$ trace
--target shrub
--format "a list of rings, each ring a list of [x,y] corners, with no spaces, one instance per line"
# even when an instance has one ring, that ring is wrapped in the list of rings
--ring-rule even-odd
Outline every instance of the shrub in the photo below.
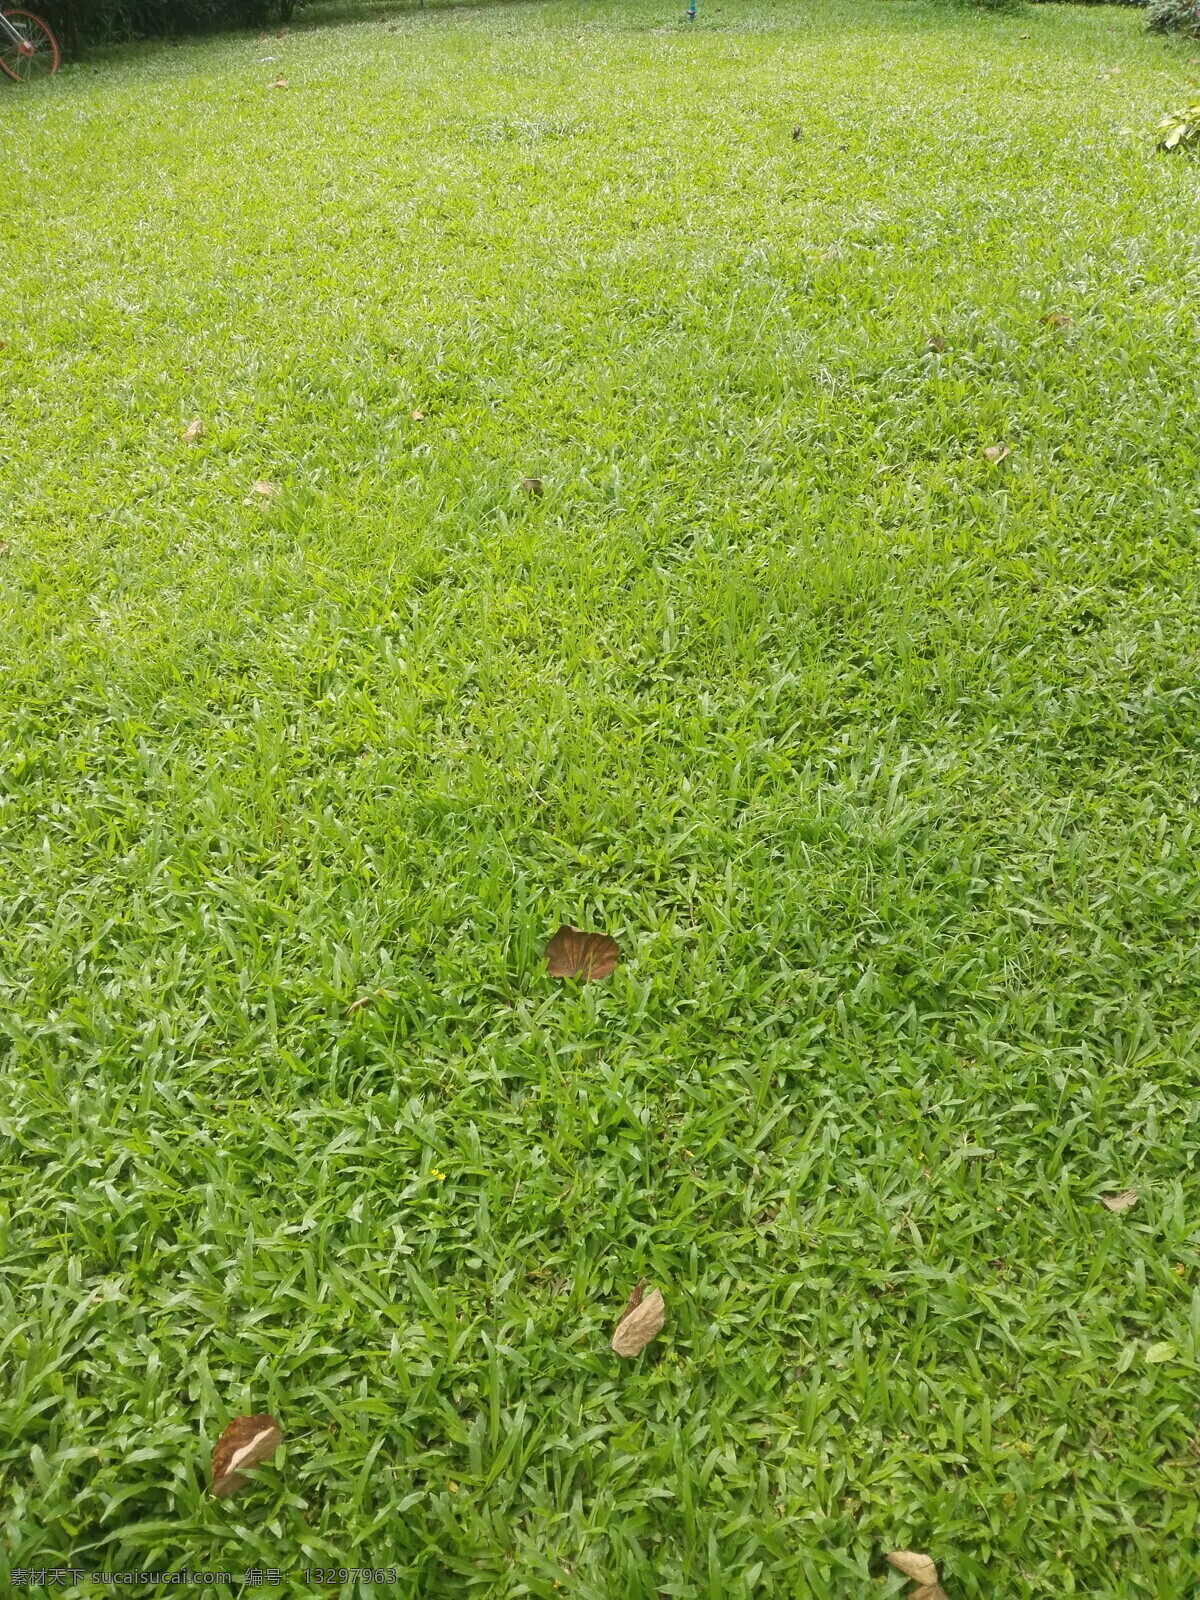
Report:
[[[1196,0],[1151,0],[1147,10],[1147,29],[1156,32],[1181,32],[1194,37],[1200,37],[1200,3]]]

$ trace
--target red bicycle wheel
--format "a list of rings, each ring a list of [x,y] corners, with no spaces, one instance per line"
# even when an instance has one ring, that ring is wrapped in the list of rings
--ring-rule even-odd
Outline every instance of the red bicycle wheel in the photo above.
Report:
[[[0,67],[11,77],[19,81],[49,76],[57,72],[60,64],[60,53],[57,40],[46,22],[34,14],[20,9],[5,10],[2,15],[10,28],[0,27]]]

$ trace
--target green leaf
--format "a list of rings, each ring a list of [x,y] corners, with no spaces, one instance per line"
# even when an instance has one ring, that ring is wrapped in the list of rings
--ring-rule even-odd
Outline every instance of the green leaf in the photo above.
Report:
[[[1178,1354],[1177,1347],[1168,1341],[1153,1344],[1147,1348],[1145,1358],[1148,1364],[1162,1364],[1173,1360]]]

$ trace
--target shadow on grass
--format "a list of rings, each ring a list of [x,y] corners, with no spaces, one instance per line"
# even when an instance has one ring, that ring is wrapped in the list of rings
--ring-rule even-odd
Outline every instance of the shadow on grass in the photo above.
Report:
[[[439,10],[470,11],[530,5],[536,0],[330,0],[330,3],[307,6],[295,16],[290,26],[292,32],[308,31],[327,26],[339,26],[358,21],[385,21],[406,17],[422,10]]]
[[[361,22],[384,22],[401,19],[425,11],[473,11],[529,5],[535,0],[333,0],[303,7],[286,26],[286,31],[300,33]],[[278,34],[280,29],[271,23],[252,28],[216,28],[127,39],[95,39],[83,42],[55,17],[66,63],[73,66],[91,65],[157,49],[171,49],[214,38],[251,38]]]

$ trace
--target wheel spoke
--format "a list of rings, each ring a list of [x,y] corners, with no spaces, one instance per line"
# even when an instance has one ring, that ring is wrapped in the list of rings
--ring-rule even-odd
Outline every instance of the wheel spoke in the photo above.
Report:
[[[11,28],[19,35],[19,39],[10,38],[7,34],[0,36],[0,65],[8,75],[21,81],[54,74],[58,69],[60,57],[56,39],[47,24],[34,14],[19,9],[5,10],[4,15]]]

